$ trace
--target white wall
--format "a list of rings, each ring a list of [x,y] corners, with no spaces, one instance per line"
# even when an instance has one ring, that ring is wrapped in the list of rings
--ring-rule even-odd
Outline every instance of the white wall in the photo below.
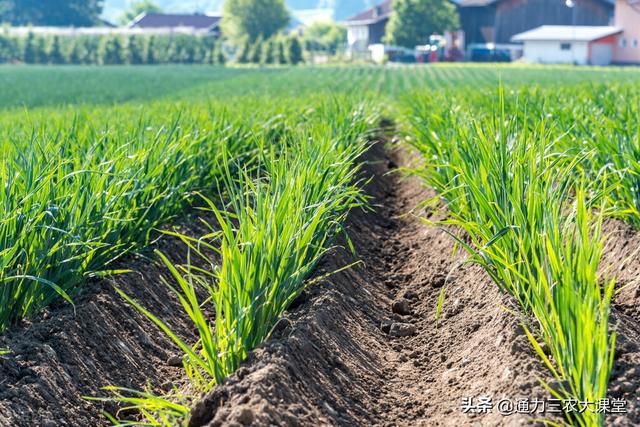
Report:
[[[365,24],[361,26],[349,26],[347,30],[347,34],[348,44],[351,46],[360,43],[368,44],[369,36],[369,28]]]
[[[523,58],[530,62],[543,63],[576,63],[584,65],[588,63],[588,42],[571,42],[571,50],[561,50],[561,42],[557,41],[524,41]]]

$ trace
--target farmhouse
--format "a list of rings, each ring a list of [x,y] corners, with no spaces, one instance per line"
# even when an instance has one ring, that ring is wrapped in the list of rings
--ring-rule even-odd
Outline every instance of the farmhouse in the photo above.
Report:
[[[461,29],[464,33],[464,44],[483,43],[509,43],[514,35],[545,25],[605,26],[610,24],[614,8],[613,0],[574,0],[574,7],[568,7],[563,0],[453,0],[457,5],[460,17]],[[351,51],[364,52],[370,44],[381,43],[392,8],[392,0],[387,0],[352,17],[347,20],[348,44]],[[618,0],[618,2],[636,2],[640,3],[640,0]]]
[[[609,65],[613,60],[613,56],[617,35],[623,32],[621,28],[609,26],[549,26],[545,25],[513,36],[511,41],[523,43],[523,58],[528,61],[542,63],[565,63],[585,65]]]
[[[623,29],[623,33],[619,35],[614,51],[614,62],[620,64],[640,64],[640,0],[617,0],[615,8],[615,17],[614,19],[615,25]]]
[[[157,29],[180,30],[186,30],[198,34],[220,35],[220,27],[221,15],[193,14],[175,14],[153,13],[143,13],[137,17],[129,24],[129,28],[146,30]]]
[[[348,19],[346,23],[347,27],[347,38],[349,50],[353,52],[366,52],[369,45],[374,44],[381,43],[385,33],[385,28],[392,10],[392,0],[387,0]]]
[[[513,36],[528,30],[544,25],[557,25],[602,26],[609,25],[614,10],[613,0],[574,0],[574,6],[569,8],[563,0],[457,0],[462,30],[465,34],[465,43],[509,43]]]

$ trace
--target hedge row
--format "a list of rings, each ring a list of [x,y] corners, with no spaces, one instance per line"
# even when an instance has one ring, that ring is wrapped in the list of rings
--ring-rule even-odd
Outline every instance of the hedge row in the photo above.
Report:
[[[41,35],[30,33],[25,37],[17,37],[6,35],[0,35],[0,63],[21,62],[31,64],[96,64],[101,65],[134,64],[226,64],[229,53],[222,43],[213,37],[201,37],[186,35],[134,35],[125,37],[116,35],[100,36],[75,36]],[[296,64],[303,61],[302,45],[297,37],[284,37],[280,36],[265,40],[248,41],[242,42],[233,55],[237,63],[276,64]]]

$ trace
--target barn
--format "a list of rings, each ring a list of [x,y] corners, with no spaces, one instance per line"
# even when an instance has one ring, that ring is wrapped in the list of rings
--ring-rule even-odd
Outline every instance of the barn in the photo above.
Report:
[[[608,26],[612,20],[614,8],[614,0],[573,0],[569,8],[563,0],[457,0],[462,29],[465,33],[465,40],[466,44],[477,43],[509,43],[513,35],[544,25]]]
[[[529,62],[544,63],[563,63],[585,65],[609,65],[612,61],[618,35],[622,33],[622,28],[607,26],[559,26],[545,25],[513,36],[510,41],[523,43],[523,59]]]

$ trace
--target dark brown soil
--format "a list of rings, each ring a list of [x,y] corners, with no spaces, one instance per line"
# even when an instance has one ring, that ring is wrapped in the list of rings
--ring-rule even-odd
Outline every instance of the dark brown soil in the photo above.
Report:
[[[398,155],[388,158],[378,146],[373,153],[374,162],[367,170],[376,176],[368,190],[378,204],[374,213],[353,212],[350,219],[350,233],[363,264],[335,275],[309,291],[309,298],[305,303],[288,312],[277,335],[251,354],[245,366],[201,401],[192,412],[191,426],[246,425],[429,425],[520,425],[534,419],[520,415],[504,416],[497,413],[471,416],[461,411],[462,398],[488,396],[496,403],[502,398],[542,398],[547,396],[535,377],[549,378],[533,352],[517,319],[502,308],[511,306],[510,299],[501,294],[478,267],[460,267],[461,256],[454,256],[451,239],[440,230],[424,225],[412,216],[402,216],[431,194],[414,180],[400,180],[398,174],[387,174],[395,165],[405,163]],[[322,266],[321,273],[333,271],[354,261],[347,250],[336,250]],[[435,322],[436,302],[449,272],[442,320],[437,328]]]
[[[609,396],[615,398],[621,398],[627,401],[627,414],[609,417],[609,424],[617,426],[640,426],[640,392],[638,388],[640,381],[640,241],[640,234],[628,225],[618,221],[612,221],[605,225],[605,232],[608,236],[603,261],[603,272],[608,272],[611,276],[615,276],[618,292],[614,299],[611,322],[618,335],[616,349],[616,357],[609,387]]]
[[[463,254],[454,254],[452,241],[443,231],[424,225],[408,212],[431,194],[418,182],[393,173],[398,165],[407,165],[406,156],[398,152],[389,156],[379,144],[372,150],[365,172],[374,177],[367,189],[376,204],[374,212],[353,212],[349,220],[349,233],[357,249],[357,257],[339,247],[319,267],[318,277],[361,259],[361,264],[331,276],[307,290],[279,322],[273,337],[253,352],[239,371],[201,400],[192,413],[190,426],[251,425],[510,426],[534,424],[537,417],[521,415],[502,416],[494,407],[491,413],[470,415],[462,412],[462,398],[491,397],[494,404],[504,398],[549,398],[536,378],[551,379],[525,337],[511,299],[500,292],[479,267],[462,266]],[[172,344],[146,319],[122,300],[113,289],[114,284],[165,320],[181,336],[194,339],[176,300],[159,279],[168,272],[152,260],[140,257],[126,261],[126,266],[139,272],[93,283],[76,300],[75,310],[61,303],[29,322],[12,329],[0,339],[0,348],[9,347],[13,353],[0,359],[0,426],[93,426],[108,425],[100,413],[104,404],[83,400],[82,395],[101,395],[100,386],[117,385],[139,389],[150,383],[157,392],[182,382],[181,368],[166,363],[175,353]],[[621,223],[610,223],[607,230],[614,235],[606,252],[606,263],[617,267],[618,282],[625,285],[615,299],[614,323],[620,337],[611,395],[629,400],[630,415],[610,419],[611,425],[640,425],[637,385],[640,359],[639,294],[637,283],[640,261],[635,251],[640,244],[640,236]],[[164,238],[159,245],[175,262],[184,262],[184,248],[174,239]],[[435,321],[437,300],[444,286],[446,299],[438,326]],[[197,237],[202,230],[195,224],[182,230]],[[424,216],[441,217],[442,212],[417,212]],[[630,258],[620,270],[621,259]]]
[[[178,383],[183,375],[181,367],[169,366],[168,360],[178,354],[172,343],[139,312],[128,304],[115,292],[114,285],[140,302],[163,320],[181,336],[193,337],[177,300],[161,282],[161,276],[169,278],[169,271],[151,257],[138,256],[115,268],[128,268],[136,272],[90,283],[80,296],[75,297],[75,310],[67,304],[57,304],[31,320],[10,330],[0,338],[0,348],[10,348],[11,354],[0,358],[0,426],[91,426],[110,425],[101,413],[104,408],[114,413],[115,407],[85,400],[82,396],[107,396],[102,387],[113,385],[141,389],[151,383],[156,391],[169,390],[174,382]],[[184,263],[186,250],[177,238],[163,238],[156,246],[174,262]],[[195,236],[204,234],[202,224],[194,218],[188,227],[183,226],[179,231]]]

